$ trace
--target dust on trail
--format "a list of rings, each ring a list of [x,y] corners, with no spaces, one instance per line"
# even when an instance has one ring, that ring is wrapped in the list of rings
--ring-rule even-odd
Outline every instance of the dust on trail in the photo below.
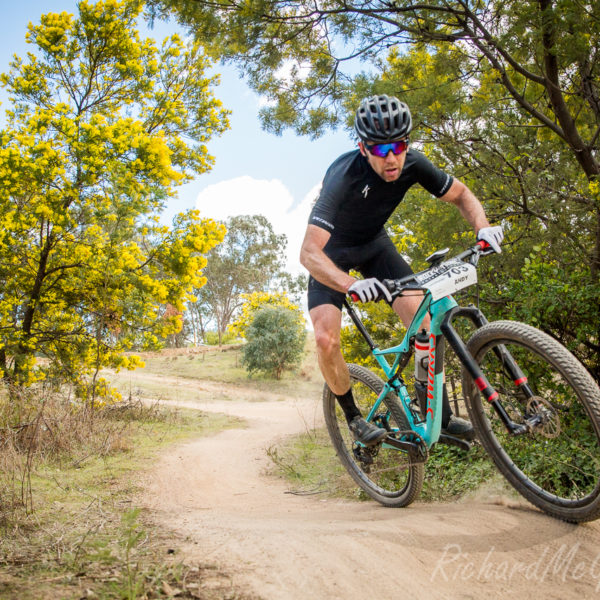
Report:
[[[374,502],[329,501],[318,495],[302,496],[291,494],[287,483],[264,474],[269,461],[265,450],[282,438],[321,422],[320,399],[250,402],[185,402],[180,405],[242,417],[247,421],[247,428],[224,431],[216,436],[199,439],[169,450],[145,476],[142,505],[149,509],[158,525],[177,534],[179,549],[187,561],[216,562],[233,574],[235,584],[267,600],[397,598],[541,598],[600,598],[600,522],[576,526],[556,521],[523,503],[502,503],[489,497],[449,504],[427,504],[418,502],[405,509],[387,509]]]

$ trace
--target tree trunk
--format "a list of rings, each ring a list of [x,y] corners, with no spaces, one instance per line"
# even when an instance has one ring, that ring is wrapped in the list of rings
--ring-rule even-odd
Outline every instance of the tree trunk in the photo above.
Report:
[[[43,284],[46,277],[46,270],[52,244],[51,235],[48,236],[38,258],[38,267],[35,280],[27,301],[21,329],[23,333],[23,339],[19,344],[17,351],[14,358],[13,379],[16,383],[21,372],[22,358],[31,354],[31,349],[28,347],[27,342],[31,336],[31,331],[36,310],[37,310]]]

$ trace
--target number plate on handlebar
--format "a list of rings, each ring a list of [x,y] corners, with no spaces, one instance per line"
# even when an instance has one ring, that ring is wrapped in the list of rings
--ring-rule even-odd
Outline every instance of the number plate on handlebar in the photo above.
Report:
[[[433,300],[437,300],[453,293],[459,290],[477,283],[477,273],[476,268],[472,264],[463,262],[459,260],[452,259],[421,273],[416,276],[416,280],[420,286],[429,290]]]

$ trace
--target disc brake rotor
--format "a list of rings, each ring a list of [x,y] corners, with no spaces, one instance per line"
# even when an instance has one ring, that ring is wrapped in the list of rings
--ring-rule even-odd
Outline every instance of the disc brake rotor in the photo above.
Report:
[[[533,428],[533,432],[538,435],[551,439],[558,437],[561,432],[560,419],[558,413],[548,401],[538,396],[531,397],[527,404],[527,413],[531,416],[535,415],[541,417],[540,423]]]

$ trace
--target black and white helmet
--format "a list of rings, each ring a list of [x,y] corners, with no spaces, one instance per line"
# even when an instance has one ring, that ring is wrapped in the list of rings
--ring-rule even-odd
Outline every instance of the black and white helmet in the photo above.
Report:
[[[378,143],[384,143],[401,139],[408,136],[412,128],[412,120],[410,111],[407,105],[396,97],[384,95],[378,95],[363,99],[357,111],[355,121],[355,130],[362,141],[370,141]]]

